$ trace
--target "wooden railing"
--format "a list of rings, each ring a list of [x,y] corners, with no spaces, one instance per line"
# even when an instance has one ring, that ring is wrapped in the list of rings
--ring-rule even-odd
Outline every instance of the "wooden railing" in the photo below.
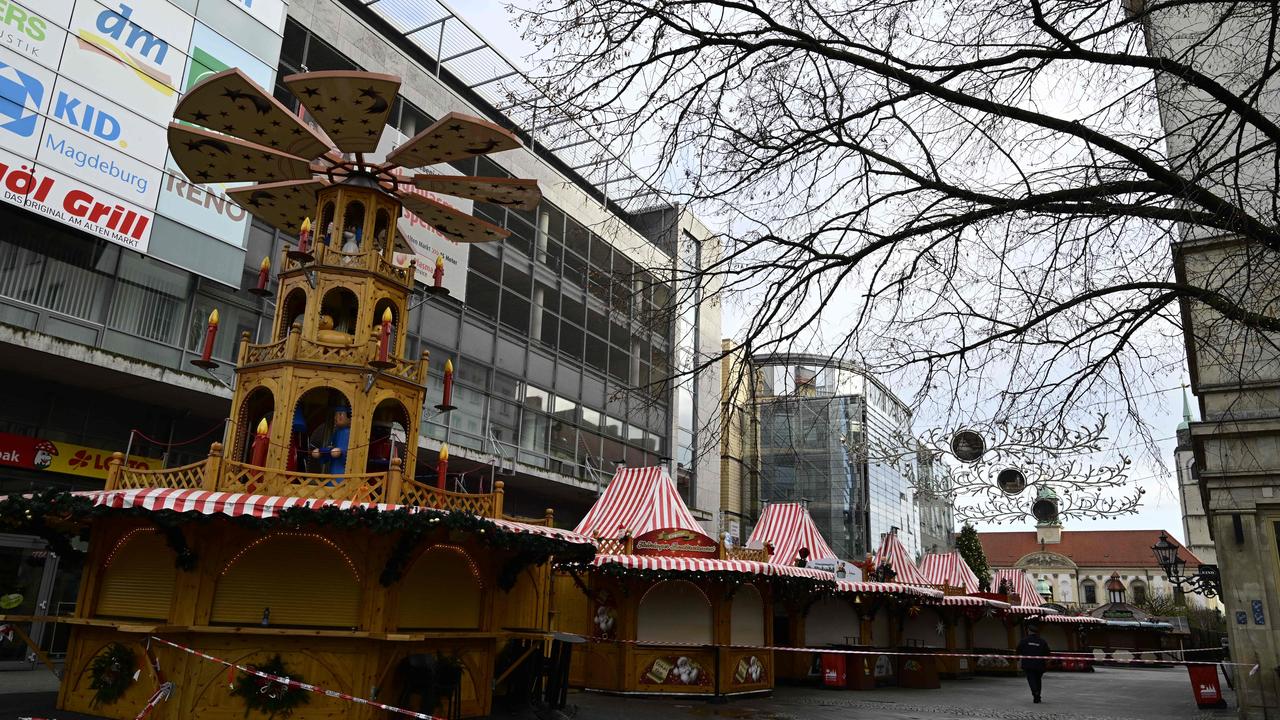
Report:
[[[725,549],[723,543],[721,547],[724,553],[724,559],[738,560],[760,562],[764,563],[769,562],[770,552],[767,548],[757,548],[737,547]]]
[[[518,522],[528,525],[547,527],[554,527],[554,512],[552,508],[547,508],[543,517],[539,518],[508,515],[503,514],[502,518],[509,521]]]
[[[505,483],[497,481],[491,494],[476,494],[449,492],[403,477],[401,458],[392,458],[388,471],[381,473],[350,473],[335,475],[297,472],[255,466],[222,458],[222,443],[213,443],[208,457],[203,461],[179,467],[156,470],[135,470],[124,466],[122,453],[114,453],[109,462],[105,490],[158,488],[214,491],[353,502],[398,504],[474,514],[491,518],[501,518]],[[522,522],[552,526],[552,515],[549,509],[543,519],[517,519]]]
[[[385,259],[380,252],[373,250],[360,253],[348,254],[319,242],[312,249],[314,261],[304,262],[290,259],[282,252],[282,267],[285,272],[295,271],[310,267],[321,266],[334,268],[369,271],[411,289],[414,278],[413,268],[397,266]]]
[[[378,350],[376,341],[371,340],[363,344],[340,345],[323,343],[301,337],[301,328],[295,324],[285,339],[268,344],[253,344],[248,341],[248,333],[242,335],[238,366],[245,367],[262,363],[304,361],[365,367],[375,358]],[[419,384],[426,384],[428,368],[428,357],[425,351],[419,359],[412,360],[391,356],[392,366],[381,371],[388,375]]]

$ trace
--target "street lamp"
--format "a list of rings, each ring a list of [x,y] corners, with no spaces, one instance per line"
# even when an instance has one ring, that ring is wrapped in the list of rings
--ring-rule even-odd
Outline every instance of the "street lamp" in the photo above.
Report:
[[[1179,555],[1177,546],[1170,542],[1163,530],[1158,541],[1151,549],[1170,583],[1189,592],[1200,594],[1207,598],[1220,596],[1222,592],[1220,573],[1216,565],[1199,565],[1195,574],[1188,576],[1183,574],[1186,563]]]

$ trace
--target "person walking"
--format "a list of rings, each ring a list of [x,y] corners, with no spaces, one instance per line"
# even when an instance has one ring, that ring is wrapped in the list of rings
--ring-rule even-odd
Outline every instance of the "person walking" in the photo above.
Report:
[[[1026,625],[1027,634],[1018,645],[1017,650],[1018,655],[1023,656],[1021,666],[1025,673],[1035,703],[1041,703],[1042,679],[1047,667],[1047,658],[1052,652],[1048,643],[1038,633],[1039,628],[1038,623],[1031,622]]]

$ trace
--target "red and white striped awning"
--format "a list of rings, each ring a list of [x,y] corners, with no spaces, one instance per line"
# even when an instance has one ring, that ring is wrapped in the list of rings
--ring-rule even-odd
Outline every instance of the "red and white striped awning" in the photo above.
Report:
[[[620,539],[626,535],[636,537],[655,530],[684,529],[709,538],[687,508],[674,483],[663,467],[625,468],[619,470],[600,497],[575,529],[582,536]]]
[[[889,532],[884,535],[881,545],[874,559],[875,565],[888,564],[896,575],[894,579],[896,583],[911,585],[932,585],[929,579],[919,570],[911,559],[895,532]]]
[[[967,593],[979,592],[979,580],[957,550],[946,553],[928,553],[923,556],[920,567],[922,573],[931,584],[962,588]]]
[[[603,555],[597,554],[592,562],[594,566],[614,565],[628,568],[644,570],[679,571],[695,573],[733,573],[755,575],[766,577],[796,577],[807,578],[819,581],[834,581],[834,577],[831,573],[814,569],[743,560],[642,555]]]
[[[765,506],[747,544],[751,547],[762,547],[766,542],[772,545],[774,551],[769,561],[793,566],[801,548],[808,548],[810,560],[839,560],[837,556],[822,536],[804,505],[800,503],[772,503]]]
[[[93,499],[93,505],[116,509],[138,509],[236,517],[245,516],[267,519],[278,516],[282,511],[295,508],[316,510],[328,507],[343,509],[375,509],[381,512],[400,510],[411,512],[440,512],[422,507],[373,503],[361,503],[324,499],[272,496],[186,489],[146,488],[140,489],[83,492],[75,494]],[[489,522],[505,530],[553,538],[577,544],[594,545],[591,539],[563,529],[533,525],[501,519],[484,518]]]
[[[1057,613],[1052,609],[1040,606],[1016,605],[1007,608],[1006,613],[1013,615],[1025,615],[1030,616],[1034,615],[1043,616],[1049,616]]]
[[[1017,594],[1021,605],[1037,607],[1043,605],[1043,600],[1036,590],[1034,583],[1028,574],[1022,569],[997,569],[992,580],[992,591],[997,593],[1002,581],[1007,583],[1009,593]]]
[[[1106,624],[1107,620],[1090,616],[1072,616],[1059,614],[1041,617],[1039,621],[1046,622],[1072,624]]]
[[[864,581],[836,580],[836,588],[838,593],[879,593],[909,595],[925,598],[939,599],[943,597],[943,593],[935,589],[924,587],[900,584],[895,582],[891,583]]]
[[[1007,610],[1011,606],[1007,603],[992,599],[972,596],[965,596],[949,595],[942,598],[941,604],[945,606],[970,607],[989,607],[1003,610]]]

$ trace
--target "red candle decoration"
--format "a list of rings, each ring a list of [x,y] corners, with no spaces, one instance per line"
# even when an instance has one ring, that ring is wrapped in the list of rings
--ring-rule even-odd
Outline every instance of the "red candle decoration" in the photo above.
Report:
[[[446,489],[446,478],[448,463],[448,448],[447,444],[443,444],[439,452],[437,466],[437,487],[442,490]]]
[[[302,222],[300,230],[298,248],[300,252],[308,252],[311,232],[311,222],[308,216]]]
[[[200,359],[190,361],[195,365],[207,369],[217,367],[217,363],[212,361],[211,357],[219,323],[218,312],[216,308],[210,314],[206,331],[206,335]]]
[[[298,238],[298,245],[296,249],[287,251],[286,256],[291,260],[299,262],[306,262],[313,259],[310,249],[310,243],[312,226],[309,216],[302,221]]]
[[[257,289],[266,291],[270,276],[270,262],[269,257],[264,257],[260,265]]]
[[[450,359],[447,359],[444,369],[443,388],[443,395],[441,404],[437,405],[436,408],[444,413],[455,409],[451,401],[452,397],[454,368]]]
[[[442,288],[443,278],[444,280],[445,261],[442,255],[439,255],[435,263],[435,268],[433,274],[433,286],[436,288]]]
[[[250,464],[259,467],[264,467],[267,461],[267,455],[269,447],[269,426],[265,417],[262,418],[257,426],[255,436],[252,445]]]

